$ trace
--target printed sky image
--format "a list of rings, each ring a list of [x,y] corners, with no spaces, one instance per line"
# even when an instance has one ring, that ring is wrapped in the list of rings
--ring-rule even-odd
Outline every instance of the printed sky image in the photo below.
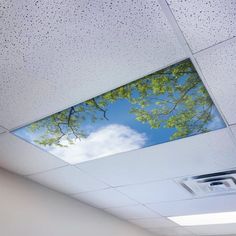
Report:
[[[146,76],[140,79],[89,100],[16,130],[12,133],[69,163],[74,164],[128,151],[134,150],[202,133],[211,131],[225,127],[224,122],[221,117],[197,73],[190,60],[186,60],[167,68]]]

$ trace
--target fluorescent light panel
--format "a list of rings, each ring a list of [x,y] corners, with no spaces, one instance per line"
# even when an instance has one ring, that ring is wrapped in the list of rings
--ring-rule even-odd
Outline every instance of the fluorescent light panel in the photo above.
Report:
[[[168,217],[170,220],[182,226],[189,226],[206,225],[223,224],[236,223],[236,212],[221,212],[219,213],[200,214],[194,215],[189,215],[172,217]]]

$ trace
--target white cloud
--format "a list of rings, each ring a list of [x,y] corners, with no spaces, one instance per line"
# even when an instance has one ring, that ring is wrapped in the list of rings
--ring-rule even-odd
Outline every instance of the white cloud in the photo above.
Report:
[[[99,158],[110,155],[118,153],[132,150],[137,149],[143,147],[147,138],[144,133],[139,133],[127,126],[117,124],[113,124],[104,127],[96,131],[91,133],[86,139],[81,140],[76,140],[76,143],[67,147],[56,147],[50,150],[51,153],[68,162],[72,164]]]

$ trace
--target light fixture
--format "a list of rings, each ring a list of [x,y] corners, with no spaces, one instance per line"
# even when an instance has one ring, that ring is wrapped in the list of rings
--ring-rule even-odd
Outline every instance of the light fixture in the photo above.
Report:
[[[190,226],[205,225],[224,224],[232,223],[236,223],[236,212],[222,212],[218,213],[210,213],[204,214],[188,215],[172,217],[168,217],[170,220],[182,226]]]
[[[62,111],[35,122],[26,126],[13,131],[14,134],[65,161],[71,164],[77,164],[85,161],[89,161],[107,156],[139,149],[146,147],[219,129],[224,128],[225,124],[196,71],[190,59],[187,59],[180,62],[115,89],[68,108]]]

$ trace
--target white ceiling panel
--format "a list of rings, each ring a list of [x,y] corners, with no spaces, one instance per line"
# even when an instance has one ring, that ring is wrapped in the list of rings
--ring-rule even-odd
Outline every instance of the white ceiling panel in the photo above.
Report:
[[[151,203],[167,201],[171,201],[183,199],[187,199],[192,197],[192,195],[180,185],[171,180],[164,180],[166,181],[153,182],[144,184],[132,185],[117,188],[118,190],[119,191],[125,194],[131,198],[137,200],[138,202],[145,203]]]
[[[160,234],[158,235],[165,236],[188,236],[195,235],[188,230],[182,227],[178,227],[174,228],[172,227],[168,227],[170,228],[152,228],[148,229],[152,232],[155,232]]]
[[[236,231],[236,224],[220,224],[218,225],[212,225],[198,226],[184,227],[188,230],[192,232],[197,235],[221,235],[219,236],[226,235],[235,235]]]
[[[83,192],[107,188],[108,186],[103,183],[96,180],[75,167],[70,166],[66,166],[42,173],[34,175],[29,176],[29,178],[41,184],[58,191],[68,194],[74,194],[78,193]]]
[[[120,154],[109,157],[96,160],[89,162],[78,164],[77,166],[94,176],[95,176],[112,186],[118,186],[145,182],[149,181],[165,179],[180,176],[189,175],[204,174],[224,169],[233,168],[236,164],[236,149],[227,129],[222,129],[220,130],[211,132],[163,144],[125,153]]]
[[[236,125],[232,125],[234,126],[231,126],[231,129],[235,137],[236,140]]]
[[[7,132],[8,131],[4,128],[0,126],[0,134]]]
[[[236,36],[236,29],[235,25],[236,19],[236,5],[234,0],[193,0],[189,1],[175,0],[168,0],[171,9],[175,17],[177,22],[180,27],[192,50],[196,52],[230,38]]]
[[[0,166],[9,170],[28,177],[34,181],[84,202],[144,228],[160,236],[236,235],[236,224],[186,227],[181,227],[168,219],[167,216],[236,211],[236,194],[199,198],[192,195],[176,182],[175,179],[226,170],[236,168],[236,84],[235,80],[236,70],[236,5],[234,0],[164,0],[154,1],[150,0],[118,1],[94,0],[57,0],[53,1],[5,0],[1,5],[0,14],[1,41],[0,59]],[[79,164],[72,166],[7,132],[44,117],[125,84],[186,58],[196,58],[208,88],[231,127],[142,149],[119,154]]]
[[[101,190],[93,192],[82,193],[74,196],[76,198],[82,201],[91,205],[102,209],[115,207],[126,206],[137,205],[137,203],[126,196],[117,191],[113,189],[104,189],[106,190]]]
[[[32,174],[67,165],[68,164],[59,159],[55,157],[24,141],[9,133],[5,133],[0,135],[0,165],[1,167],[9,170],[19,174],[26,175]]]
[[[157,1],[129,1],[121,0],[110,4],[106,1],[78,1],[74,0],[64,1],[27,1],[7,0],[2,3],[1,20],[0,26],[1,30],[0,39],[2,43],[1,54],[2,62],[0,66],[1,79],[0,84],[0,107],[1,113],[0,124],[9,129],[23,125],[87,99],[117,87],[186,57],[186,56],[166,18],[159,6]]]
[[[175,227],[179,226],[175,223],[165,218],[161,217],[162,218],[154,218],[144,219],[140,219],[130,220],[131,222],[140,226],[144,228],[160,228],[171,227]]]
[[[232,124],[236,123],[236,114],[235,110],[236,104],[236,84],[235,80],[236,68],[236,38],[233,39],[203,51],[195,55],[196,59],[211,90],[214,96],[225,116],[228,122],[228,123]]]
[[[118,217],[120,217],[126,219],[134,219],[145,218],[149,218],[160,217],[160,215],[144,206],[140,204],[137,205],[125,207],[123,207],[109,208],[105,210]]]
[[[224,195],[222,196],[216,196],[207,198],[203,198],[181,201],[171,202],[165,203],[151,204],[147,204],[147,207],[151,209],[164,216],[173,216],[188,215],[195,214],[214,213],[219,212],[236,211],[236,195]]]

